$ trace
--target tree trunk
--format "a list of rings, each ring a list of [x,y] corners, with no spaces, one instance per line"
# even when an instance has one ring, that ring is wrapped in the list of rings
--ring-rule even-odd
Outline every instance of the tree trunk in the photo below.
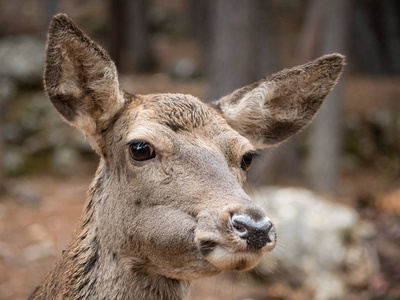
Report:
[[[311,0],[308,5],[308,9],[304,17],[304,22],[299,34],[295,48],[295,55],[294,53],[295,64],[302,64],[307,62],[315,58],[316,53],[318,53],[318,47],[321,35],[321,26],[324,16],[325,11],[324,6],[324,1],[316,0]]]
[[[127,50],[129,59],[134,61],[128,64],[135,70],[141,72],[148,72],[153,70],[156,66],[156,62],[148,30],[147,15],[149,1],[143,0],[132,0],[128,2],[127,12],[128,20],[126,23],[128,27],[127,30]]]
[[[378,18],[371,15],[372,8],[374,8],[373,14],[378,15],[378,8],[370,7],[372,3],[369,3],[365,1],[355,1],[354,3],[355,7],[353,16],[354,20],[351,44],[351,48],[352,60],[354,67],[358,72],[374,74],[382,73],[385,65],[381,44],[377,39],[377,25],[372,21]]]
[[[109,0],[109,9],[110,13],[109,18],[109,31],[108,33],[110,42],[109,49],[110,55],[115,63],[118,69],[122,69],[124,64],[125,56],[125,52],[127,47],[126,34],[126,27],[127,29],[126,20],[126,8],[127,0]]]
[[[119,70],[127,72],[135,71],[142,72],[152,71],[156,65],[156,61],[154,55],[148,30],[147,17],[147,10],[148,2],[145,0],[109,0],[110,10],[110,54],[117,66]]]
[[[0,98],[0,195],[4,194],[6,191],[5,175],[4,164],[4,154],[3,150],[4,140],[4,119],[4,109],[5,101],[6,103],[8,97],[6,95],[6,98]]]
[[[2,140],[3,135],[0,128],[0,195],[2,195],[5,191],[5,179],[3,163],[3,138]]]
[[[254,5],[256,10],[254,18],[250,21],[254,23],[255,29],[254,39],[255,47],[251,63],[255,65],[253,69],[254,73],[253,76],[254,80],[259,80],[267,75],[281,70],[282,66],[278,52],[275,45],[277,44],[273,30],[274,26],[270,11],[271,7],[271,0],[257,0]]]
[[[211,63],[210,68],[211,96],[215,99],[229,93],[238,88],[255,81],[281,69],[280,61],[275,46],[274,36],[271,31],[273,27],[269,9],[269,1],[255,0],[218,0],[213,2],[211,7],[213,27],[211,42]],[[278,149],[264,150],[263,159],[256,161],[249,175],[249,184],[263,185],[276,183],[278,179],[284,176],[297,176],[299,172],[299,160],[296,144],[293,139],[286,145]]]
[[[386,42],[387,54],[389,62],[388,69],[394,74],[400,74],[400,33],[399,10],[400,6],[395,1],[391,0],[382,0],[383,11],[383,15],[381,19],[383,23],[383,37]]]
[[[342,77],[338,84],[326,99],[311,128],[311,139],[309,163],[310,177],[312,187],[320,193],[335,194],[338,192],[339,173],[340,173],[341,136],[341,100],[344,78]],[[350,2],[347,0],[338,0],[334,1],[326,0],[320,0],[324,2],[324,6],[326,13],[324,28],[322,32],[320,55],[337,52],[342,53],[346,52],[347,33],[348,29],[347,22],[350,10]]]
[[[194,0],[190,0],[190,15],[191,31],[195,37],[200,43],[204,49],[208,49],[209,45],[210,36],[211,28],[210,24],[211,4],[211,0],[200,0],[202,1]]]
[[[209,75],[211,86],[211,97],[215,99],[227,94],[238,88],[252,82],[253,66],[250,62],[254,61],[255,45],[255,27],[254,16],[256,12],[255,0],[218,0],[211,2],[212,8],[211,10],[212,14],[211,18],[213,22],[211,37],[211,47]]]

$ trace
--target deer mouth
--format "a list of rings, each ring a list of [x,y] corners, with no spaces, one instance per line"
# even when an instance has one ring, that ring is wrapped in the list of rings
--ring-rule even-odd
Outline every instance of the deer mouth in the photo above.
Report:
[[[236,270],[243,271],[251,269],[255,267],[259,262],[263,254],[262,250],[249,249],[243,250],[239,250],[235,249],[210,241],[204,241],[200,243],[199,248],[200,252],[202,253],[206,260],[220,270]]]
[[[249,246],[248,242],[234,232],[233,231],[228,245],[216,242],[212,240],[202,240],[198,245],[199,250],[206,260],[220,270],[236,270],[243,271],[252,269],[258,264],[262,257],[263,253],[272,251],[276,244],[276,238],[275,227],[269,232],[267,240],[262,247],[257,248]]]
[[[198,250],[201,254],[203,259],[221,271],[224,270],[248,270],[254,268],[259,262],[263,254],[272,250],[276,244],[276,231],[275,227],[268,217],[261,210],[256,207],[249,207],[245,209],[235,206],[231,206],[225,208],[222,212],[218,213],[211,211],[207,211],[197,216],[198,223],[195,232],[195,241]]]

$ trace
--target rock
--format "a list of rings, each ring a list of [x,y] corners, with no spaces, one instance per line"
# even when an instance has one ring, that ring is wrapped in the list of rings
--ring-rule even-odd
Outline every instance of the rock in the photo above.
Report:
[[[193,78],[199,75],[199,71],[195,63],[192,59],[187,58],[183,58],[176,62],[176,63],[173,67],[169,72],[169,75],[173,78],[179,80],[188,80]]]
[[[72,147],[68,147],[64,146],[66,147],[55,147],[55,150],[52,159],[52,167],[53,171],[61,175],[70,175],[76,170],[80,160],[78,151]]]
[[[8,244],[1,242],[0,243],[0,259],[7,261],[12,261],[16,256],[14,252],[9,248]]]
[[[54,243],[50,240],[45,240],[35,244],[31,245],[23,249],[23,255],[26,261],[28,261],[28,262],[37,260],[48,257],[54,254]]]
[[[2,158],[2,167],[3,165],[5,171],[9,173],[16,174],[18,174],[21,169],[23,169],[23,167],[25,163],[27,158],[26,157],[19,148],[13,147],[14,148],[10,150],[8,149],[7,148]]]
[[[44,62],[44,41],[30,36],[10,36],[0,39],[0,77],[8,77],[21,83],[26,84],[35,84],[41,82]]]
[[[13,196],[16,201],[22,204],[33,207],[37,206],[41,203],[42,196],[39,192],[34,189],[33,188],[21,185],[16,185],[12,184],[12,185],[8,187],[8,193],[12,196]]]
[[[63,175],[70,174],[74,167],[79,164],[80,156],[81,153],[91,153],[90,146],[81,133],[64,122],[60,117],[42,91],[30,91],[24,93],[23,97],[19,97],[11,102],[5,108],[4,114],[6,117],[0,127],[2,133],[3,149],[3,155],[0,159],[3,167],[6,174],[21,175],[46,167],[50,167],[58,173]]]
[[[0,110],[1,110],[3,106],[16,92],[16,85],[15,81],[9,78],[4,76],[0,76]]]
[[[264,258],[257,271],[267,277],[271,275],[271,269],[277,269],[281,276],[291,283],[297,284],[314,291],[314,299],[322,300],[335,299],[343,299],[349,285],[359,286],[367,283],[377,271],[377,259],[369,247],[369,241],[375,232],[371,224],[361,222],[356,211],[350,207],[341,204],[330,202],[308,190],[297,188],[263,188],[253,199],[265,209],[277,227],[278,241],[277,247]]]

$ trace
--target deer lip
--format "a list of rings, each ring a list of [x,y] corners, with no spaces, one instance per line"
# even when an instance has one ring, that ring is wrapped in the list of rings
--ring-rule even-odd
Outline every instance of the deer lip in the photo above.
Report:
[[[277,234],[273,233],[269,241],[265,246],[260,249],[256,249],[248,246],[245,248],[236,247],[234,248],[223,245],[218,243],[211,240],[207,240],[201,241],[199,245],[199,249],[202,255],[206,257],[207,256],[217,247],[221,247],[222,248],[228,253],[234,254],[237,253],[260,253],[265,252],[263,253],[269,252],[273,250],[276,244],[276,235]]]
[[[234,249],[212,241],[204,241],[200,243],[199,248],[200,252],[202,253],[206,260],[220,270],[237,270],[241,271],[248,270],[253,268],[257,265],[261,258],[263,254],[263,249],[256,250],[247,248],[249,249],[244,250],[240,249]]]
[[[238,248],[234,249],[210,240],[207,240],[200,242],[199,249],[201,253],[205,256],[207,256],[217,247],[221,247],[225,249],[228,253],[233,253],[231,254],[238,253],[254,253],[261,252],[264,250],[262,249],[255,249],[247,247],[246,249],[240,249]]]
[[[235,248],[207,239],[202,241],[198,244],[198,248],[206,261],[207,261],[219,270],[238,270],[240,271],[249,270],[255,267],[261,259],[263,253],[269,252],[273,250],[276,244],[276,233],[272,232],[270,236],[272,241],[260,249],[256,249],[248,247],[241,247],[237,243]]]
[[[199,249],[203,256],[208,256],[215,248],[218,244],[217,243],[212,241],[206,241],[208,240],[200,242]]]

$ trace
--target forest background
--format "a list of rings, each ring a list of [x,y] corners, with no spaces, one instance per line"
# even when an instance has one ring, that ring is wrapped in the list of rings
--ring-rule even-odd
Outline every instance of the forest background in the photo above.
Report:
[[[98,159],[82,135],[61,120],[43,93],[42,82],[45,36],[50,19],[56,12],[66,12],[86,32],[109,51],[118,68],[122,85],[129,92],[142,94],[164,92],[190,93],[206,101],[218,98],[236,89],[282,69],[305,63],[324,54],[338,52],[346,55],[346,69],[339,83],[332,92],[311,126],[282,145],[266,150],[254,164],[248,179],[250,192],[261,191],[264,186],[297,187],[307,188],[331,202],[354,211],[359,222],[368,224],[371,232],[368,236],[368,250],[375,263],[370,275],[363,280],[344,279],[346,299],[398,299],[400,295],[400,12],[400,3],[395,0],[201,0],[131,0],[69,0],[0,0],[0,299],[25,299],[46,274],[69,239],[84,202],[86,189],[94,173]],[[285,280],[278,263],[276,270],[265,276],[232,274],[195,284],[191,299],[296,299],[309,299],[317,296],[312,288],[295,279]],[[340,276],[349,275],[343,263]],[[324,247],[310,243],[308,247]],[[227,285],[229,292],[222,291]]]

